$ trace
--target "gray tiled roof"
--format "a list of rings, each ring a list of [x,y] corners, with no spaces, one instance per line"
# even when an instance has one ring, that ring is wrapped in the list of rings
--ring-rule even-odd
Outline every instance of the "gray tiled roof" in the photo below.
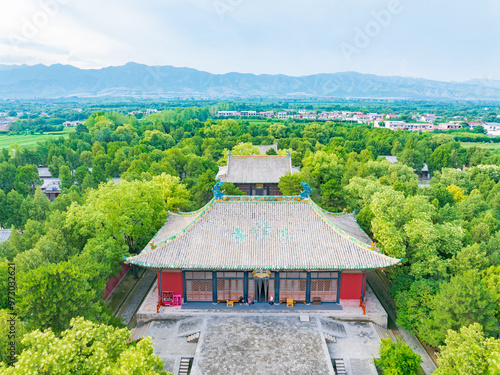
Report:
[[[42,178],[52,178],[52,176],[47,167],[38,167],[37,170],[38,168],[39,177]]]
[[[257,146],[259,150],[260,154],[266,154],[267,151],[272,148],[273,148],[277,153],[278,149],[277,143],[275,143],[271,145],[259,145]]]
[[[392,165],[393,164],[398,162],[398,156],[384,155],[379,156],[382,157],[389,161]],[[429,171],[428,166],[425,162],[422,169],[422,172],[427,172]]]
[[[9,229],[1,229],[0,232],[0,242],[6,241],[9,240],[11,232],[11,230]]]
[[[353,214],[339,215],[328,215],[327,213],[326,217],[336,226],[356,239],[370,246],[372,241],[370,238],[363,230],[358,224],[355,219]]]
[[[276,270],[293,269],[369,269],[387,267],[397,264],[399,260],[382,255],[377,248],[372,250],[368,244],[369,238],[356,223],[352,215],[335,216],[325,212],[309,199],[298,201],[296,197],[260,197],[250,196],[226,197],[227,201],[213,200],[205,207],[194,213],[180,215],[172,213],[164,226],[153,239],[155,248],[148,244],[141,254],[126,259],[131,263],[150,268],[179,269],[272,269]]]
[[[287,172],[293,173],[295,169],[292,169],[291,158],[289,155],[275,155],[271,156],[265,155],[228,155],[228,165],[220,168],[217,178],[223,182],[238,183],[278,183],[280,178]]]

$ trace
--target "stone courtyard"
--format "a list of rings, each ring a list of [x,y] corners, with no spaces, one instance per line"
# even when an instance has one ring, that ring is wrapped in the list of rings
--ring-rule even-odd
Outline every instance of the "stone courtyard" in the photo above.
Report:
[[[250,315],[208,315],[150,322],[145,332],[145,336],[151,336],[154,343],[155,353],[165,360],[165,369],[177,375],[181,358],[194,358],[190,375],[247,374],[274,374],[278,375],[297,374],[334,374],[333,359],[344,359],[348,375],[377,375],[372,359],[377,356],[381,337],[372,322],[346,322],[314,314],[308,315],[310,321],[301,321],[299,315],[285,314],[280,316]],[[187,336],[200,331],[199,343],[187,342]],[[336,341],[327,343],[324,333],[335,337]]]

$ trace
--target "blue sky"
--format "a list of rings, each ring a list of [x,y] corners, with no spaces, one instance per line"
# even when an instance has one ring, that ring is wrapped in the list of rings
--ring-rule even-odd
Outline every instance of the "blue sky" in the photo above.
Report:
[[[301,75],[347,71],[385,75],[408,76],[450,81],[461,81],[474,78],[500,79],[500,41],[500,2],[496,0],[377,0],[276,0],[270,1],[248,0],[16,0],[5,2],[0,6],[0,64],[64,63],[84,68],[97,68],[112,65],[121,65],[131,61],[152,65],[169,65],[195,68],[215,73],[237,72]]]

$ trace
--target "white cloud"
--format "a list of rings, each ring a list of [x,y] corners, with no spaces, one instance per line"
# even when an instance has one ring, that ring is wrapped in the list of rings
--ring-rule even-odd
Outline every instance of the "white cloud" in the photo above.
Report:
[[[500,79],[500,67],[497,63],[500,52],[496,36],[500,33],[500,25],[497,21],[500,11],[497,0],[484,0],[481,5],[465,0],[398,0],[372,0],[331,1],[319,0],[275,0],[271,2],[260,0],[131,0],[86,1],[67,0],[15,0],[1,6],[0,22],[0,63],[69,63],[84,68],[123,64],[129,61],[158,65],[186,66],[217,73],[232,71],[300,75],[351,70],[374,74],[418,76],[435,79],[463,80],[475,77],[490,77]],[[372,33],[366,46],[356,46],[355,39],[359,29],[365,32],[371,28]],[[347,59],[341,48],[342,43],[354,46],[359,50]],[[400,11],[391,14],[387,22],[377,16],[386,13],[391,6],[399,6]],[[377,29],[373,22],[386,23]]]

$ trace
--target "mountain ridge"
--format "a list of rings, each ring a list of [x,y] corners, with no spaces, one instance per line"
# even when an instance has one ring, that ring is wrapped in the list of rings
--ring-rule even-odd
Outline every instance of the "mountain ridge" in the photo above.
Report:
[[[500,81],[481,79],[475,79],[463,82],[445,82],[415,77],[383,76],[353,72],[323,73],[301,76],[290,76],[282,74],[259,74],[231,72],[222,74],[214,74],[187,67],[159,66],[150,66],[131,62],[120,66],[113,66],[97,69],[82,69],[69,65],[58,64],[50,65],[0,65],[0,99],[15,99],[75,97],[124,97],[147,98],[163,97],[182,98],[253,98],[257,97],[270,98],[353,98],[461,100],[500,100]]]

